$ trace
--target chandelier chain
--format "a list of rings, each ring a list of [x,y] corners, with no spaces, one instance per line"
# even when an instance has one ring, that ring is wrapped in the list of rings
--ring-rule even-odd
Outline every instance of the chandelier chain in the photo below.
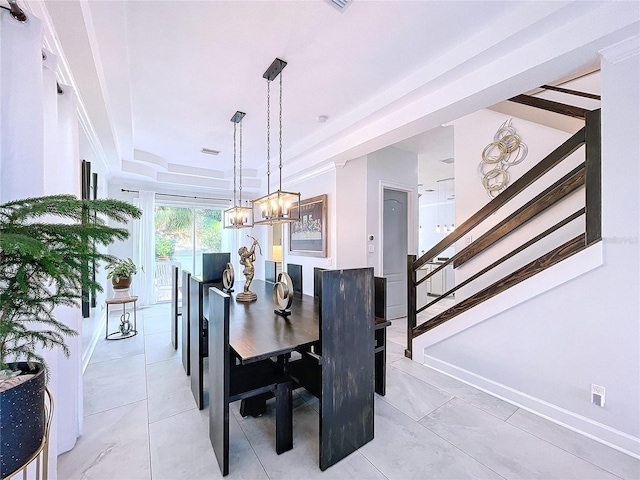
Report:
[[[243,135],[242,134],[242,120],[240,121],[239,136],[240,136],[239,141],[239,205],[242,206],[242,139]],[[234,183],[235,181],[235,172],[234,174]]]
[[[283,74],[281,71],[280,75],[279,92],[279,189],[282,190],[282,102],[283,80]]]
[[[234,152],[233,156],[234,160],[234,179],[233,200],[233,205],[235,208],[236,204],[236,123],[234,123],[234,133],[233,138],[234,148]]]
[[[267,185],[268,187],[267,192],[270,193],[270,85],[271,81],[267,79]]]

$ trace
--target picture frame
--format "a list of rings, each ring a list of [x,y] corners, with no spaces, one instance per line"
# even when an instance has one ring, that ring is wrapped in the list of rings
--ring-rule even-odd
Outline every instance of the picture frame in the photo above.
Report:
[[[300,201],[300,206],[297,203],[292,206],[292,214],[298,217],[298,207],[300,213],[298,221],[290,223],[289,228],[289,253],[293,254],[310,256],[327,257],[327,194],[314,197]]]

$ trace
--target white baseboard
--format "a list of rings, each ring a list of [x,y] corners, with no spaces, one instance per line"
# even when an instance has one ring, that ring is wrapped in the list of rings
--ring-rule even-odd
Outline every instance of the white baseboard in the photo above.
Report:
[[[94,351],[98,341],[101,337],[105,327],[106,319],[106,311],[102,309],[102,313],[98,319],[98,324],[96,328],[94,328],[92,337],[83,352],[82,359],[82,375],[84,375],[92,355]]]
[[[624,453],[640,460],[640,438],[635,437],[548,402],[458,367],[425,354],[423,364],[440,372],[487,393],[569,429]]]

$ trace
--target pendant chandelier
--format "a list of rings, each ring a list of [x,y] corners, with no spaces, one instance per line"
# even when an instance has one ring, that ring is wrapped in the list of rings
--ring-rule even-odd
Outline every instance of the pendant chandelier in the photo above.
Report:
[[[243,112],[237,111],[231,119],[234,124],[234,172],[233,207],[224,211],[224,228],[230,229],[249,228],[253,226],[253,209],[248,206],[242,206],[242,120],[245,115]],[[236,203],[236,133],[239,127],[239,203]]]
[[[282,190],[282,77],[281,73],[287,63],[277,57],[262,76],[267,80],[267,195],[253,201],[255,224],[270,225],[298,221],[300,217],[299,211],[300,193],[287,192]],[[272,81],[279,76],[279,88],[279,184],[279,189],[271,193],[270,186],[270,86]]]

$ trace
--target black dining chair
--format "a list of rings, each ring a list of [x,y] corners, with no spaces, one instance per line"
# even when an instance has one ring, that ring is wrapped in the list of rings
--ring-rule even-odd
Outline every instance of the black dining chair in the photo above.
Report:
[[[322,271],[322,284],[320,325],[320,341],[316,349],[302,351],[300,359],[289,363],[289,374],[296,382],[320,400],[319,456],[320,470],[326,469],[374,438],[374,363],[373,359],[374,343],[374,277],[372,268],[355,269]]]
[[[302,265],[289,263],[287,266],[287,272],[292,281],[293,285],[294,292],[297,293],[302,294],[303,290]]]
[[[171,276],[171,340],[172,344],[177,351],[178,347],[178,340],[179,318],[181,315],[181,310],[178,297],[179,289],[180,267],[179,265],[172,265]]]
[[[182,318],[181,339],[181,356],[184,369],[187,375],[191,375],[190,360],[190,301],[191,273],[185,270],[182,270],[182,297],[181,314]]]
[[[229,403],[247,399],[270,392],[274,394],[276,399],[276,452],[280,454],[293,448],[292,380],[277,368],[277,364],[269,359],[243,365],[236,362],[229,345],[229,308],[230,296],[213,287],[209,293],[209,436],[223,477],[229,473]]]

